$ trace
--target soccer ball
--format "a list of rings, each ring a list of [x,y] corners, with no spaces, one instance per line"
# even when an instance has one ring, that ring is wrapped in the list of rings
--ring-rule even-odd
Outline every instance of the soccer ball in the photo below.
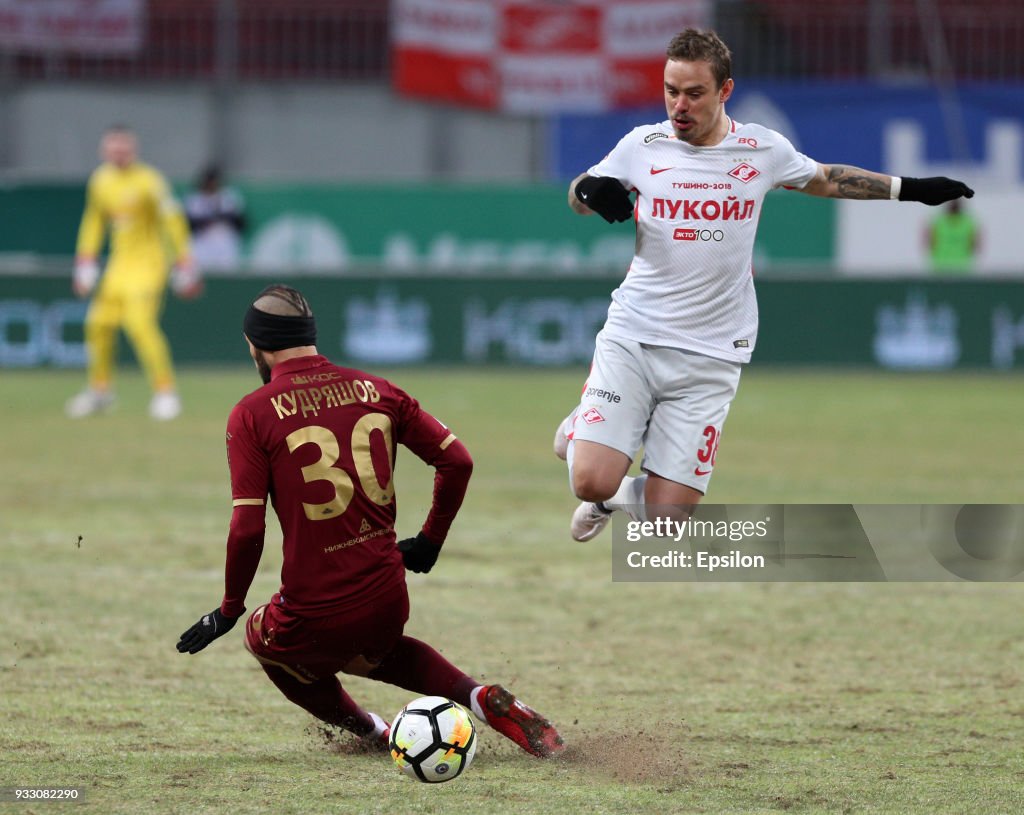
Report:
[[[425,783],[444,782],[458,777],[472,762],[476,749],[475,727],[470,714],[464,707],[446,698],[435,696],[417,698],[409,703],[396,715],[391,726],[389,746],[394,761],[404,773]]]

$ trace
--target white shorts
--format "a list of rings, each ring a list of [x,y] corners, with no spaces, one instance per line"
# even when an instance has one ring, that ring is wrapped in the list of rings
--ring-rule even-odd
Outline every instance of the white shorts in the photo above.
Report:
[[[742,364],[713,358],[681,349],[647,344],[606,336],[603,331],[598,334],[591,373],[584,387],[571,436],[575,440],[593,441],[620,451],[632,460],[643,446],[642,470],[706,493],[713,469],[724,422],[739,382]]]

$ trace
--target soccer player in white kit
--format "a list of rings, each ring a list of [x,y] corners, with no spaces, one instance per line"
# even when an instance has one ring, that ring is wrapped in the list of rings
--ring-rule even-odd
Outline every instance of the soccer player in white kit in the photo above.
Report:
[[[705,494],[713,470],[723,425],[738,385],[742,365],[749,361],[756,343],[758,315],[752,272],[752,252],[763,199],[772,188],[786,187],[817,196],[849,199],[919,201],[933,206],[974,193],[962,182],[947,178],[899,178],[840,164],[821,164],[798,152],[784,136],[760,125],[735,122],[724,109],[733,89],[730,50],[714,32],[687,29],[670,41],[664,73],[664,96],[668,120],[628,132],[604,159],[570,183],[569,207],[578,214],[598,213],[609,222],[636,220],[636,250],[626,278],[613,293],[607,319],[597,337],[593,364],[579,404],[555,432],[555,453],[568,461],[573,492],[583,501],[572,516],[571,533],[576,540],[589,540],[601,531],[617,508],[645,521],[652,514],[686,518]],[[644,448],[640,477],[626,476],[639,448]]]

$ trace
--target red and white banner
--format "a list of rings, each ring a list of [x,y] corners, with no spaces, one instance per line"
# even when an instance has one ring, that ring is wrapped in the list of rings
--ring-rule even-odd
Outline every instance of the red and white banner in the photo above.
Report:
[[[72,52],[95,55],[128,55],[136,53],[142,48],[145,32],[145,3],[141,0],[0,0],[0,46],[13,50],[44,52]]]
[[[710,0],[636,0],[561,2],[536,2],[508,0],[393,0],[392,45],[395,88],[407,95],[517,113],[592,112],[654,104],[660,99],[666,45],[675,34],[688,27],[706,27],[710,16]]]

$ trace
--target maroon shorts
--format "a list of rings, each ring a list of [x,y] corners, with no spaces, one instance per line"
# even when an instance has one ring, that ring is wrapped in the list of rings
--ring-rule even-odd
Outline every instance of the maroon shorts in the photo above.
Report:
[[[390,651],[401,636],[409,615],[408,594],[404,582],[399,587],[374,598],[357,608],[332,615],[309,617],[297,615],[278,602],[271,602],[256,609],[247,621],[245,635],[247,648],[263,664],[280,666],[305,683],[338,673],[354,659],[361,656],[372,665],[380,662]]]

